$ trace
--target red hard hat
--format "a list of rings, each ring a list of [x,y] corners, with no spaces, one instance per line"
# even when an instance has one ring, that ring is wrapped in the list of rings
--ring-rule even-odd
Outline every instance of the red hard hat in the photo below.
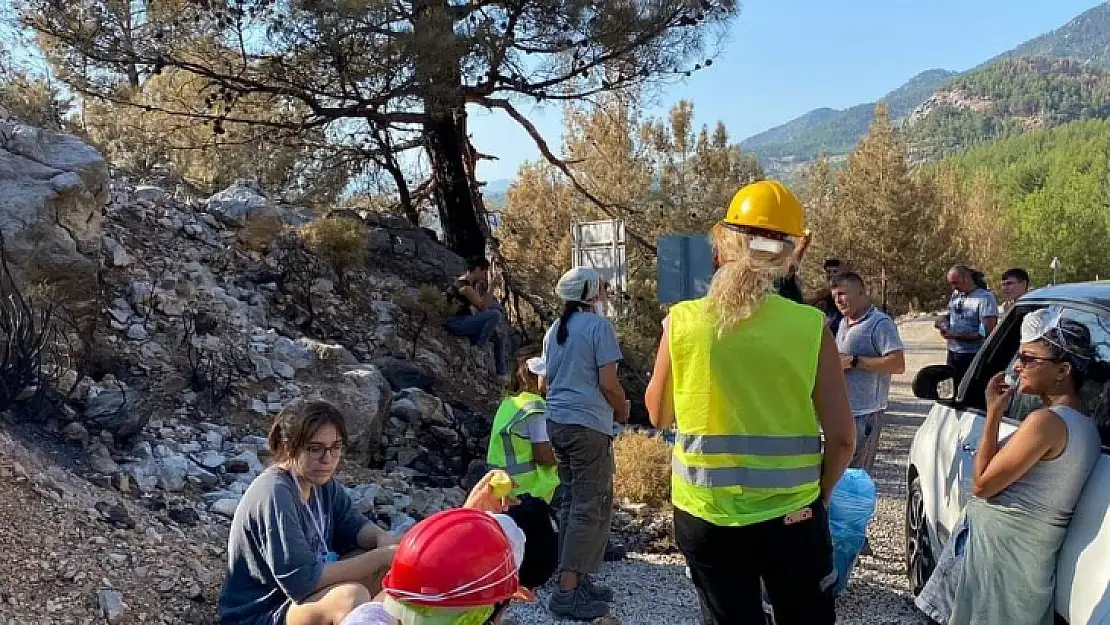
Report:
[[[492,605],[511,599],[519,589],[518,574],[510,542],[496,519],[483,512],[467,509],[452,509],[431,516],[420,522],[407,532],[398,546],[390,569],[383,581],[383,587],[394,600],[412,604],[439,607],[474,607]]]

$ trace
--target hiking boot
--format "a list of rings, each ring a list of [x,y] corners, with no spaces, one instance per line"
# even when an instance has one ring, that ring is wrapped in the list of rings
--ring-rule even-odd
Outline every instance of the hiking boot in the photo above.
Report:
[[[554,615],[561,618],[580,621],[591,621],[606,616],[610,609],[606,602],[596,600],[589,596],[584,585],[580,584],[576,589],[565,591],[557,588],[552,594],[548,606],[549,611]]]
[[[580,586],[584,587],[587,594],[591,599],[608,603],[614,601],[614,591],[610,588],[604,585],[596,584],[590,576],[586,575],[581,577]]]

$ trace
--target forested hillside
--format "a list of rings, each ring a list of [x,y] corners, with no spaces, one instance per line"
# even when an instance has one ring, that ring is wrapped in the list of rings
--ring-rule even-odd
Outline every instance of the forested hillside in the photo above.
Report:
[[[943,160],[935,168],[939,170],[951,169],[966,183],[974,179],[993,188],[999,208],[998,227],[1008,232],[1008,248],[1013,261],[1027,267],[1037,280],[1043,282],[1049,278],[1049,264],[1055,255],[1063,262],[1059,278],[1063,280],[1092,279],[1110,273],[1110,177],[1110,120],[1089,120],[993,142]]]
[[[1074,121],[1107,117],[1110,98],[1110,72],[1076,60],[1044,57],[1007,59],[955,79],[946,87],[932,96],[906,120],[907,138],[914,160],[927,160],[987,141],[1037,129],[1054,127]]]
[[[875,101],[842,110],[823,108],[812,111],[788,123],[751,137],[741,142],[741,147],[751,152],[764,161],[779,159],[807,160],[814,158],[823,147],[831,155],[847,154],[867,131],[874,115]],[[911,112],[955,73],[940,69],[932,69],[917,75],[904,85],[880,99],[887,104],[892,119],[899,119]]]

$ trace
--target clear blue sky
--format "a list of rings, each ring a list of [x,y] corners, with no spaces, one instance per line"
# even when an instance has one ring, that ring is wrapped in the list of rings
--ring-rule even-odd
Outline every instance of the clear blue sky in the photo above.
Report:
[[[683,97],[694,102],[698,124],[724,121],[736,141],[791,120],[816,107],[842,108],[877,99],[924,69],[966,70],[1037,35],[1055,29],[1099,2],[1088,0],[746,0],[734,24],[724,50],[711,67],[659,93],[651,113],[659,115]],[[503,114],[474,110],[470,117],[470,127],[478,150],[501,157],[499,161],[483,162],[479,174],[485,180],[514,177],[521,162],[541,157],[528,136]],[[555,150],[561,144],[561,110],[524,103],[521,110],[532,118]]]

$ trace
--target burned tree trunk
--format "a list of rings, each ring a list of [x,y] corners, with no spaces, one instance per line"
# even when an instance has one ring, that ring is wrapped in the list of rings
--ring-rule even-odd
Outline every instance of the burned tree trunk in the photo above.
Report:
[[[437,208],[447,244],[453,251],[465,257],[485,254],[485,238],[481,222],[481,211],[473,194],[473,172],[467,166],[466,104],[460,92],[462,82],[461,47],[465,47],[456,34],[447,0],[420,0],[414,3],[414,34],[420,43],[416,67],[417,79],[423,87],[426,121],[423,128],[425,144],[433,174],[433,198]]]
[[[482,255],[485,251],[485,239],[479,218],[479,210],[472,192],[472,185],[465,162],[464,150],[467,146],[465,132],[465,111],[461,102],[458,111],[443,111],[441,115],[433,113],[431,120],[425,124],[425,139],[433,173],[433,197],[438,210],[447,245],[454,251],[464,257]]]

